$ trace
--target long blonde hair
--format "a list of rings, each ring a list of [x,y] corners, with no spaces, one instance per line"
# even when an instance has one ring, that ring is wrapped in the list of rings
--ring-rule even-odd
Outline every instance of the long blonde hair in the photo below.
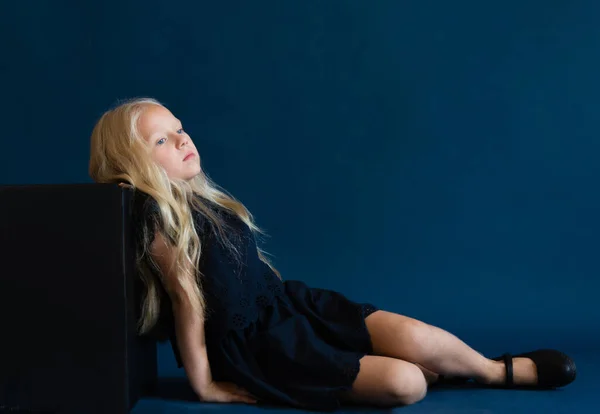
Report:
[[[175,262],[179,283],[195,312],[205,317],[206,307],[198,265],[202,250],[202,243],[195,229],[192,211],[201,212],[214,226],[225,237],[223,226],[217,214],[198,200],[199,196],[235,214],[255,233],[263,233],[254,223],[252,215],[243,204],[214,184],[203,171],[190,181],[174,180],[168,177],[164,169],[152,160],[147,144],[138,131],[138,121],[145,108],[151,105],[164,106],[153,98],[138,98],[125,101],[104,113],[97,122],[92,131],[89,168],[90,177],[97,183],[127,183],[137,191],[141,191],[154,199],[158,207],[160,232],[171,242],[176,258]],[[148,245],[153,235],[145,233],[143,245],[136,259],[140,276],[143,282],[145,289],[138,329],[139,334],[145,334],[151,331],[159,320],[161,304],[160,283],[152,269],[159,270],[148,253]],[[257,247],[259,257],[281,278],[280,274],[267,260],[263,251]],[[236,249],[231,243],[229,248]]]

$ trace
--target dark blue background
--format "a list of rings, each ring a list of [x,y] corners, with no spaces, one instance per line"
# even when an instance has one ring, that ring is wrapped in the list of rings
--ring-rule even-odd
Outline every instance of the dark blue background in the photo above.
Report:
[[[162,100],[180,118],[200,149],[206,172],[250,208],[270,236],[264,245],[286,279],[301,279],[312,285],[339,290],[354,299],[374,302],[385,309],[413,316],[452,331],[484,353],[518,352],[545,345],[576,352],[600,348],[600,313],[598,309],[600,208],[599,183],[600,2],[594,1],[348,1],[103,1],[89,3],[73,1],[13,1],[0,4],[0,55],[1,118],[0,183],[86,183],[90,132],[98,116],[117,99],[146,95]],[[160,346],[161,375],[179,375],[169,347]]]

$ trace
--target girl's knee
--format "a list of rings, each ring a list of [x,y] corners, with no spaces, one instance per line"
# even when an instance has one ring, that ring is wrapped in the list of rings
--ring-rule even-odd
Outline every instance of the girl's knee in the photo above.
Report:
[[[425,376],[422,372],[416,365],[404,363],[395,365],[388,373],[388,378],[385,379],[388,386],[388,391],[392,400],[401,405],[408,405],[416,403],[422,400],[427,395],[427,384]]]
[[[341,394],[341,399],[348,402],[374,404],[380,406],[393,406],[413,404],[423,399],[427,392],[427,383],[424,375],[420,368],[409,362],[398,359],[376,356],[366,356],[361,359],[361,367],[358,375],[352,386],[352,390]]]

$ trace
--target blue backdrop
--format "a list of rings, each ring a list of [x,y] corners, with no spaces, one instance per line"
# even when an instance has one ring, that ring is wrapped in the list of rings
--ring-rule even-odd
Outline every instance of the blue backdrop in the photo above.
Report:
[[[174,111],[198,145],[207,174],[248,205],[270,236],[264,245],[285,279],[301,279],[314,286],[336,289],[357,300],[372,301],[385,309],[413,316],[450,330],[484,353],[519,352],[543,345],[575,352],[600,348],[600,312],[595,301],[599,287],[599,192],[600,38],[598,1],[377,1],[207,1],[107,0],[100,2],[52,1],[1,2],[0,33],[3,45],[0,61],[2,145],[0,152],[0,183],[86,183],[90,131],[99,115],[117,99],[143,95],[158,98]],[[179,375],[169,346],[160,346],[160,375]]]

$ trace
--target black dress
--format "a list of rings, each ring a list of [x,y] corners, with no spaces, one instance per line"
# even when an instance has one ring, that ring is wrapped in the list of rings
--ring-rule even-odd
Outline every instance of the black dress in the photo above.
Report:
[[[365,318],[378,309],[371,304],[353,302],[338,292],[309,287],[301,281],[291,280],[282,281],[258,256],[254,234],[237,216],[205,200],[205,204],[211,206],[226,222],[240,255],[236,258],[212,229],[212,224],[199,213],[194,213],[195,225],[203,246],[199,267],[203,275],[202,283],[208,311],[205,324],[207,352],[214,381],[230,381],[246,389],[262,402],[291,405],[300,408],[316,410],[332,410],[339,407],[338,392],[350,389],[358,373],[360,357],[372,353],[372,345],[365,323]],[[156,222],[156,205],[153,199],[138,191],[134,197],[134,214],[138,228],[136,234],[142,234],[143,228],[152,229]],[[167,319],[167,328],[178,366],[183,367],[177,347],[172,317]]]

